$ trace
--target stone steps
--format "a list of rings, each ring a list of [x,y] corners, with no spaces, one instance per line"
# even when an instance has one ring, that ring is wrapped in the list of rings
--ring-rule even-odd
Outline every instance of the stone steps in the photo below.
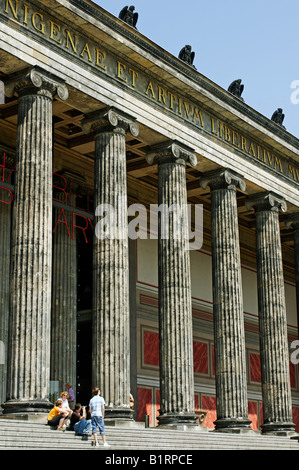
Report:
[[[229,434],[223,433],[170,430],[153,428],[115,427],[106,425],[106,437],[111,447],[109,449],[102,446],[100,435],[99,440],[100,445],[97,449],[91,445],[94,439],[90,435],[87,441],[69,431],[65,432],[54,430],[44,424],[23,421],[0,419],[0,450],[47,450],[51,449],[64,450],[112,450],[129,451],[137,450],[141,451],[186,450],[299,450],[299,444],[297,440],[286,437],[266,436],[261,436],[257,434],[248,435]]]

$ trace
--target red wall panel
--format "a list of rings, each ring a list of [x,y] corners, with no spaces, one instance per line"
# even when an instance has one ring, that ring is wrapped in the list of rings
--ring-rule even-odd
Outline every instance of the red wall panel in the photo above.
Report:
[[[259,354],[250,353],[249,357],[250,363],[250,380],[253,382],[261,382],[261,365],[260,358]]]
[[[216,397],[206,396],[202,396],[202,409],[208,411],[208,414],[205,420],[204,426],[205,426],[209,428],[213,428],[215,427],[213,423],[217,419],[216,410]]]
[[[137,421],[144,421],[144,417],[147,413],[149,416],[149,420],[150,426],[152,423],[152,404],[153,402],[152,389],[142,388],[138,388],[137,391]]]
[[[256,402],[248,402],[248,417],[251,422],[252,422],[251,427],[253,430],[257,430],[259,429],[258,422],[258,403]]]
[[[151,331],[144,330],[143,335],[143,342],[144,360],[144,364],[151,365],[159,366],[159,334]]]
[[[208,374],[208,346],[206,343],[196,342],[194,340],[193,345],[194,367],[194,372]]]

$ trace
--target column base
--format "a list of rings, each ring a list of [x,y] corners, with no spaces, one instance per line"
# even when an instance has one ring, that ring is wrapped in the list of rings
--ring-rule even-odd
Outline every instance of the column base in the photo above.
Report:
[[[197,422],[198,417],[194,414],[188,413],[184,414],[174,413],[166,413],[161,415],[157,418],[159,423],[158,428],[178,429],[181,430],[194,430],[198,428],[198,430],[206,429],[198,425]]]
[[[105,407],[105,423],[111,422],[125,422],[129,423],[130,422],[134,422],[133,418],[134,412],[132,409],[128,408],[116,407],[114,408],[106,406],[108,407]]]
[[[133,420],[132,420],[112,419],[108,418],[105,417],[104,423],[105,421],[105,427],[116,427],[133,428],[144,429],[145,427],[145,423],[143,422],[137,422]]]
[[[155,429],[163,429],[175,430],[183,432],[197,432],[195,433],[209,432],[209,429],[206,427],[200,426],[197,424],[193,425],[175,424],[169,425],[159,424],[158,427],[152,428]]]
[[[267,423],[263,423],[261,426],[261,431],[263,435],[268,435],[285,436],[287,437],[296,435],[295,428],[295,424],[290,422],[271,422]]]
[[[30,421],[44,421],[47,416],[53,405],[49,400],[45,399],[37,399],[35,400],[9,400],[2,405],[3,411],[2,417],[12,419],[18,419]]]
[[[250,420],[245,418],[235,419],[228,419],[225,418],[217,420],[213,423],[215,424],[215,432],[239,433],[251,433],[255,432],[251,429],[251,422]]]

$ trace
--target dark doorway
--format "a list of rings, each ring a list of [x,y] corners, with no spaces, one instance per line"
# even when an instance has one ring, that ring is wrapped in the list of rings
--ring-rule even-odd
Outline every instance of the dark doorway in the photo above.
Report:
[[[78,260],[77,265],[78,269],[77,308],[77,384],[76,388],[77,392],[76,401],[81,404],[88,406],[91,397],[92,381],[92,323],[91,319],[92,301],[92,287],[93,269],[92,265],[93,239],[93,231],[89,230],[84,233],[79,230],[77,235],[78,251]]]
[[[77,402],[83,405],[88,406],[91,397],[92,379],[92,367],[91,363],[92,347],[92,330],[91,321],[78,322],[77,339]]]

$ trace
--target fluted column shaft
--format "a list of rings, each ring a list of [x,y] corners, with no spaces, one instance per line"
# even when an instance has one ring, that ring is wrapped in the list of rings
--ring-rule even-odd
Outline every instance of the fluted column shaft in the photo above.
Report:
[[[201,183],[202,187],[210,186],[211,192],[212,246],[213,288],[213,303],[215,354],[216,399],[217,409],[217,419],[215,423],[216,430],[223,431],[234,431],[249,430],[247,391],[246,370],[245,339],[243,309],[243,300],[237,204],[236,188],[240,187],[243,192],[246,187],[242,177],[227,169],[223,169],[203,176]]]
[[[295,272],[296,290],[297,312],[297,324],[298,338],[299,336],[299,213],[296,213],[291,215],[287,218],[286,223],[287,228],[293,228],[294,234],[294,247],[295,267]]]
[[[292,421],[292,407],[290,383],[288,340],[284,282],[279,220],[279,210],[287,210],[285,201],[271,193],[263,193],[250,198],[247,204],[248,208],[254,208],[256,216],[257,273],[260,340],[260,347],[262,382],[263,406],[263,418],[262,433],[285,433],[294,431],[294,425]]]
[[[76,235],[69,232],[67,227],[72,227],[73,223],[73,212],[65,211],[61,216],[61,207],[54,207],[54,221],[56,222],[55,233],[53,233],[52,301],[51,328],[51,380],[59,381],[60,385],[60,390],[64,390],[67,383],[71,384],[76,395],[76,371],[77,349],[77,242]],[[64,202],[65,196],[64,192],[57,191],[57,194],[54,195],[55,199]],[[69,194],[69,189],[67,186],[65,194]],[[62,222],[57,223],[59,216]],[[63,222],[67,221],[67,225]]]
[[[12,195],[5,189],[0,189],[0,241],[0,263],[1,267],[0,276],[0,351],[0,406],[5,401],[6,397],[7,367],[9,313],[9,301],[10,279],[11,224],[11,203]],[[5,169],[2,177],[2,169],[0,166],[0,187],[3,179],[6,183],[11,171],[12,161],[11,157],[6,156],[3,162]]]
[[[17,145],[12,237],[10,306],[9,357],[7,391],[7,400],[4,406],[4,413],[46,412],[49,407],[50,351],[51,274],[52,252],[52,101],[59,85],[39,70],[31,69],[16,82],[9,82],[7,88],[17,89],[18,95]],[[66,96],[64,87],[61,96]]]
[[[193,152],[176,143],[168,143],[153,149],[148,161],[152,164],[155,158],[158,162],[158,203],[160,208],[158,228],[158,245],[159,301],[160,381],[160,408],[159,425],[194,425],[196,420],[194,409],[194,374],[193,351],[192,308],[190,268],[190,261],[188,248],[187,227],[188,221],[187,212],[186,169],[186,161],[191,161],[195,164]]]
[[[95,216],[106,215],[108,219],[105,229],[100,230],[99,221],[95,228],[93,262],[93,335],[92,378],[94,386],[99,386],[106,402],[106,414],[107,418],[130,420],[133,414],[130,408],[130,340],[129,317],[129,270],[127,204],[126,149],[125,137],[128,130],[134,135],[138,135],[138,126],[132,118],[114,109],[110,109],[102,113],[86,117],[82,127],[87,131],[95,131],[95,171],[94,202],[96,210]]]

